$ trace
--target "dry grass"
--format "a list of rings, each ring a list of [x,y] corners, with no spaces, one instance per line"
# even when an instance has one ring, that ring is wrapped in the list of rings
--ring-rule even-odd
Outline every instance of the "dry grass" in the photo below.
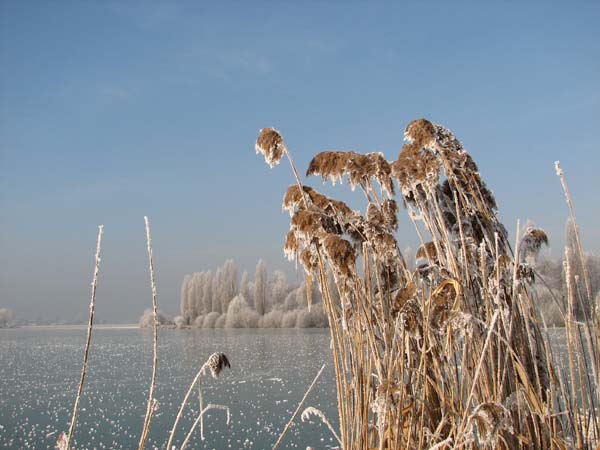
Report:
[[[564,364],[553,348],[546,328],[537,317],[532,260],[548,238],[541,229],[528,229],[518,237],[513,251],[503,224],[497,218],[497,203],[482,179],[474,161],[450,131],[423,118],[409,123],[405,133],[407,142],[396,161],[386,162],[382,155],[347,152],[324,152],[314,157],[306,174],[337,182],[347,177],[352,187],[359,187],[366,199],[365,213],[354,211],[340,201],[329,199],[301,183],[284,140],[276,133],[277,161],[287,155],[298,183],[287,190],[283,206],[293,215],[285,246],[286,255],[301,261],[308,282],[317,281],[329,320],[336,380],[341,444],[344,449],[465,449],[484,448],[515,449],[595,449],[599,445],[600,427],[598,420],[599,317],[597,304],[577,323],[573,312],[579,304],[593,305],[585,269],[583,277],[569,276],[571,255],[565,258],[566,279],[570,281],[563,303],[568,362]],[[423,245],[416,255],[427,262],[410,271],[396,241],[397,216],[394,182]],[[574,222],[574,213],[562,171],[557,166]],[[583,261],[582,245],[577,233],[577,257]],[[268,148],[262,132],[256,149]],[[272,165],[274,155],[265,151],[266,162]],[[329,269],[335,275],[332,283],[327,275]]]
[[[100,265],[100,255],[103,230],[103,226],[99,225],[95,258],[94,272],[91,286],[91,294],[89,318],[83,359],[82,370],[79,384],[74,405],[70,424],[68,432],[60,434],[55,447],[60,450],[69,450],[75,427],[81,398],[87,373],[87,369],[94,319],[96,296]]]
[[[150,226],[148,217],[144,216],[146,232],[147,246],[151,287],[153,310],[153,365],[146,412],[142,431],[139,443],[138,450],[144,450],[153,415],[157,407],[157,401],[154,397],[154,393],[156,385],[156,381],[158,360],[158,317],[157,294],[155,280],[155,276],[153,254],[151,242]]]
[[[187,446],[197,426],[200,425],[201,439],[204,440],[203,427],[203,417],[206,412],[212,409],[226,410],[228,425],[230,421],[230,412],[227,406],[211,404],[204,407],[202,393],[200,384],[202,375],[205,375],[206,370],[210,370],[213,378],[217,378],[225,367],[231,368],[230,363],[226,355],[220,352],[214,352],[199,370],[191,384],[181,404],[172,429],[168,437],[167,449],[171,449],[177,425],[182,416],[183,411],[194,387],[198,384],[199,390],[200,411],[197,418],[185,438],[180,448],[182,450]],[[153,416],[158,407],[158,403],[155,397],[158,355],[158,335],[159,315],[157,303],[157,293],[155,279],[154,262],[149,220],[145,215],[146,235],[153,308],[152,312],[153,334],[153,365],[145,417],[138,447],[141,450],[145,448]],[[95,266],[92,284],[89,321],[85,346],[81,377],[76,397],[68,433],[62,432],[59,435],[54,447],[59,450],[70,450],[80,402],[86,377],[90,346],[93,327],[96,296],[100,263],[100,254],[103,231],[103,226],[99,225],[95,259]]]

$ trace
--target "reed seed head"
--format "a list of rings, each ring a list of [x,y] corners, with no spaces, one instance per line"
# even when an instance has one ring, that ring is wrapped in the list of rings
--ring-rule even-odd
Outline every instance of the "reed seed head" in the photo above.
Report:
[[[282,137],[278,131],[272,128],[265,128],[260,130],[260,133],[257,139],[255,146],[256,153],[262,153],[265,159],[265,161],[271,168],[279,163],[287,149]]]
[[[525,258],[529,258],[535,260],[539,253],[543,245],[548,245],[549,241],[547,235],[543,229],[531,227],[528,227],[523,235],[521,239],[520,245],[520,249],[522,254]]]
[[[420,259],[427,259],[430,264],[437,264],[438,260],[437,250],[434,242],[428,242],[418,247],[417,251],[415,256],[417,260]]]
[[[347,278],[351,277],[355,272],[356,253],[350,242],[334,234],[329,234],[323,241],[323,247],[330,262],[335,271]]]
[[[334,186],[337,181],[342,182],[345,175],[347,175],[352,189],[359,185],[368,190],[371,179],[376,180],[388,195],[393,195],[394,189],[391,175],[392,171],[391,166],[385,159],[382,154],[378,152],[363,154],[354,152],[326,151],[318,154],[310,161],[306,175],[320,175],[324,182],[329,178]]]
[[[287,232],[284,248],[284,253],[289,261],[296,259],[299,246],[298,240],[296,236],[295,230],[291,230]]]
[[[405,138],[409,143],[413,143],[419,147],[425,147],[431,144],[434,139],[435,133],[435,128],[433,124],[427,120],[422,118],[423,119],[412,120],[405,129]]]
[[[216,352],[211,355],[207,361],[207,364],[211,371],[213,378],[217,378],[220,374],[224,367],[231,368],[230,363],[228,359],[224,353]]]

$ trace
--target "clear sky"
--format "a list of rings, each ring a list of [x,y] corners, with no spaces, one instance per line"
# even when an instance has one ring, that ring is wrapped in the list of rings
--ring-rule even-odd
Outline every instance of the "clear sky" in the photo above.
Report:
[[[315,152],[331,149],[384,152],[388,159],[395,159],[402,144],[404,126],[412,119],[423,117],[451,128],[478,162],[481,173],[498,199],[501,218],[513,233],[517,219],[532,220],[548,232],[553,253],[559,255],[567,209],[552,163],[559,158],[567,175],[587,249],[600,251],[600,161],[597,135],[600,131],[600,3],[596,1],[548,2],[299,2],[29,2],[0,0],[0,307],[11,307],[19,317],[86,318],[98,223],[106,226],[97,309],[99,320],[135,321],[150,301],[143,215],[151,219],[160,308],[174,314],[178,309],[180,281],[186,273],[213,268],[233,256],[241,269],[253,270],[259,256],[295,278],[294,266],[284,259],[281,249],[290,218],[279,209],[283,192],[293,179],[288,166],[269,170],[252,148],[260,128],[272,126],[281,131],[302,171]],[[402,247],[417,242],[413,230],[404,224],[399,236]],[[349,198],[346,185],[326,192]],[[308,179],[309,184],[321,188],[320,179]]]

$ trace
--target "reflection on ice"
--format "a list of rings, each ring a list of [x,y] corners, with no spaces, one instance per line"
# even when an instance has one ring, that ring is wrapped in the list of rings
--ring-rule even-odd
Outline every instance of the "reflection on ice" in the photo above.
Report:
[[[227,426],[225,414],[218,410],[207,411],[204,424],[205,446],[209,448],[258,449],[271,448],[320,366],[329,361],[329,335],[327,330],[281,330],[161,330],[159,338],[159,358],[157,392],[158,408],[153,421],[147,448],[164,448],[179,405],[198,368],[212,352],[221,351],[227,354],[233,366],[217,379],[207,378],[202,383],[204,402],[227,405],[231,411],[231,423]],[[0,448],[52,448],[58,434],[67,428],[79,377],[85,330],[53,329],[13,329],[0,331]],[[144,417],[152,354],[151,333],[134,329],[96,330],[93,338],[88,373],[73,443],[76,448],[123,449],[136,447]],[[331,448],[336,446],[335,438],[319,420],[295,424],[285,438],[282,448]],[[306,403],[323,411],[336,428],[337,424],[333,370],[330,363]],[[191,398],[173,443],[179,447],[199,412],[198,396]],[[200,432],[196,430],[188,448],[200,446]]]

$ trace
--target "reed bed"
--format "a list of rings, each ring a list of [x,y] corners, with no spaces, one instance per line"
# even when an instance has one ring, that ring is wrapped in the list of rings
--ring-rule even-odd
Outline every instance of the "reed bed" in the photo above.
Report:
[[[496,201],[480,175],[476,163],[450,130],[421,118],[410,123],[405,130],[406,143],[395,161],[387,161],[381,153],[323,152],[313,158],[306,173],[335,183],[347,180],[353,190],[358,189],[366,201],[364,211],[358,211],[303,184],[280,132],[270,128],[262,129],[255,146],[272,168],[287,156],[296,181],[285,193],[283,205],[292,217],[284,248],[287,257],[302,262],[307,284],[318,283],[330,325],[332,358],[335,369],[339,419],[339,438],[343,449],[599,449],[600,425],[598,418],[600,322],[598,306],[591,297],[587,272],[574,274],[569,262],[575,257],[585,261],[578,232],[576,255],[567,255],[564,269],[568,283],[567,294],[558,300],[564,313],[567,348],[566,363],[553,347],[548,330],[536,310],[535,257],[548,238],[543,230],[529,227],[518,231],[513,249],[506,230],[498,218]],[[399,205],[396,192],[421,241],[416,270],[410,270],[397,241]],[[573,223],[576,219],[563,173],[558,163],[556,168],[567,197]],[[574,316],[574,311],[584,309],[584,318]]]

